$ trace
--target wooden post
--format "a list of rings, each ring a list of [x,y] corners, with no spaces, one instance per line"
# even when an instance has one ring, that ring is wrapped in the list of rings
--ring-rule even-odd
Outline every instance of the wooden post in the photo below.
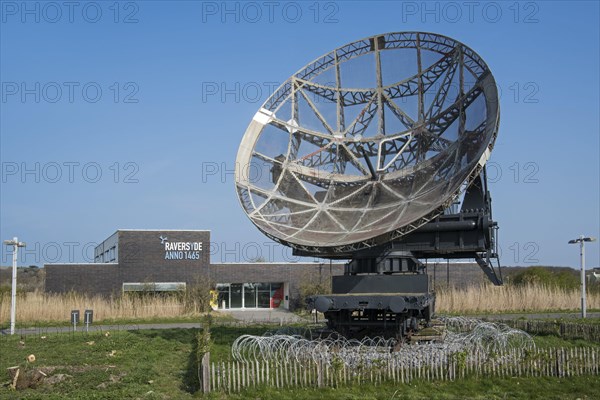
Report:
[[[221,390],[225,392],[226,388],[227,383],[226,378],[225,363],[226,362],[222,361],[220,367],[220,371],[221,379],[220,377]]]
[[[232,367],[230,362],[228,360],[226,369],[227,373],[227,388],[229,395],[231,392],[231,391],[232,385],[231,387],[232,381]]]
[[[585,374],[589,374],[590,373],[589,368],[589,357],[590,353],[589,352],[589,348],[585,347],[587,348],[582,349],[584,350],[584,372]]]
[[[598,367],[596,359],[598,358],[596,356],[597,350],[593,348],[589,350],[591,350],[591,374],[597,375],[598,373]]]
[[[245,370],[243,361],[241,364],[240,362],[236,360],[237,367],[239,372],[238,373],[238,391],[243,389],[246,386],[244,384],[245,382],[244,376]]]
[[[207,393],[210,392],[210,353],[208,352],[203,355],[199,367],[198,375],[200,383],[200,387],[203,393]]]
[[[240,382],[240,366],[238,361],[235,361],[236,375],[236,387],[237,391],[240,391],[241,387]]]
[[[569,376],[574,376],[574,367],[573,369],[574,361],[574,353],[573,348],[571,348],[569,353]]]
[[[265,381],[267,384],[268,386],[271,382],[270,381],[269,366],[269,362],[267,360],[266,365],[266,377]]]
[[[323,387],[323,370],[322,363],[323,362],[319,361],[317,363],[317,386],[319,387]]]
[[[221,375],[222,373],[222,369],[218,368],[217,379],[217,385],[216,389],[219,390],[221,389],[222,385],[221,386],[222,379]],[[213,366],[213,370],[215,370],[214,365]]]
[[[280,386],[281,388],[285,387],[285,376],[286,370],[285,365],[282,360],[281,367],[279,368],[280,372]]]
[[[557,375],[559,378],[564,376],[563,373],[564,375],[563,363],[564,361],[561,348],[557,348],[559,349],[556,349],[557,357]]]
[[[252,365],[249,361],[244,361],[243,364],[244,364],[245,378],[244,384],[245,384],[244,388],[249,388],[252,384],[253,379],[252,378],[251,369]]]
[[[401,366],[399,368],[399,381],[403,384],[405,383],[404,368],[405,367]]]
[[[258,361],[259,360],[255,360],[255,374],[256,378],[255,382],[255,388],[256,386],[256,385],[261,383],[261,377],[262,379],[261,372],[261,366]]]
[[[582,349],[578,348],[575,348],[576,362],[577,362],[576,367],[577,375],[582,375],[582,368],[581,370],[582,362]]]
[[[229,367],[231,372],[231,391],[235,392],[237,388],[236,376],[237,372],[236,365],[234,361],[230,361],[229,363]]]
[[[307,374],[307,366],[305,365],[303,365],[301,369],[302,373],[301,380],[302,385],[307,386],[308,386],[307,381],[308,383]]]
[[[593,372],[595,375],[599,375],[599,373],[600,365],[599,367],[600,361],[600,351],[597,350],[599,349],[593,349],[592,356],[592,360]]]
[[[456,358],[453,358],[452,361],[452,373],[453,381],[456,380]]]
[[[298,372],[297,365],[298,367],[298,363],[296,362],[294,362],[294,382],[296,386],[299,386]]]

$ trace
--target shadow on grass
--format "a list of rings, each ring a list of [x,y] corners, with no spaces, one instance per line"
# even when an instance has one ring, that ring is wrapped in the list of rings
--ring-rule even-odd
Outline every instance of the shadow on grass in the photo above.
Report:
[[[196,328],[188,329],[160,329],[137,331],[131,331],[131,333],[136,335],[141,338],[149,338],[147,339],[159,338],[170,341],[175,341],[183,344],[187,344],[191,345],[191,350],[187,358],[187,364],[185,368],[181,368],[184,372],[181,383],[180,389],[189,393],[196,393],[200,388],[200,383],[198,380],[198,363],[196,359],[196,353],[198,349],[198,342],[196,336],[200,330]]]
[[[199,390],[198,369],[198,364],[196,358],[196,354],[198,347],[196,336],[200,329],[194,328],[189,329],[175,328],[174,329],[146,330],[134,330],[130,332],[141,338],[161,338],[168,341],[173,341],[178,343],[191,345],[191,350],[187,358],[187,364],[185,368],[181,368],[184,372],[180,389],[192,394]]]
[[[199,364],[197,359],[198,343],[196,336],[199,331],[198,329],[192,340],[192,349],[188,357],[186,372],[183,378],[180,388],[185,391],[192,394],[200,390],[200,383],[198,373]]]
[[[187,358],[186,366],[181,368],[183,374],[180,389],[191,394],[198,392],[201,388],[198,376],[198,371],[199,363],[197,359],[198,342],[197,336],[202,330],[197,328],[187,329],[176,328],[174,329],[150,330],[133,330],[129,332],[141,338],[161,338],[169,341],[173,341],[190,346],[191,350]],[[212,340],[211,351],[211,360],[216,361],[224,361],[230,358],[231,354],[231,345],[239,336],[244,334],[261,335],[273,328],[263,326],[239,328],[241,327],[211,326],[211,333]]]

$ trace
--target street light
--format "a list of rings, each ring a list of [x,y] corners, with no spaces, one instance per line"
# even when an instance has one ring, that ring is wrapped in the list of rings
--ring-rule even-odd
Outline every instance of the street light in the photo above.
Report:
[[[12,280],[11,303],[11,311],[10,334],[13,335],[15,328],[16,308],[16,301],[17,279],[17,263],[18,247],[25,247],[26,243],[18,241],[17,237],[14,237],[13,240],[5,240],[4,243],[6,245],[13,245],[13,252],[12,275]]]
[[[574,239],[567,242],[570,244],[580,244],[580,251],[581,273],[581,305],[582,313],[581,311],[582,318],[586,318],[586,292],[585,269],[585,251],[584,242],[592,242],[596,241],[596,238],[590,237],[584,237],[582,234],[578,239]]]

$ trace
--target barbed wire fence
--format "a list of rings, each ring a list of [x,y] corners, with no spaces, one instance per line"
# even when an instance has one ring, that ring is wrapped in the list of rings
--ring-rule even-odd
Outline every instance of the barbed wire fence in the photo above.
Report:
[[[271,361],[277,363],[297,362],[301,363],[309,361],[329,365],[341,362],[348,367],[366,366],[392,361],[408,367],[417,367],[429,363],[433,354],[439,353],[450,354],[466,351],[483,355],[506,353],[513,348],[526,349],[535,347],[533,338],[524,331],[512,328],[505,324],[489,322],[460,317],[442,318],[448,330],[445,340],[438,342],[427,342],[408,345],[402,345],[396,339],[379,337],[359,339],[349,339],[334,333],[322,338],[311,339],[312,333],[305,329],[294,332],[289,329],[268,333],[262,336],[242,335],[235,340],[231,349],[232,358],[236,361],[244,362]]]
[[[310,328],[287,328],[274,330],[262,336],[242,335],[236,339],[231,348],[232,360],[211,362],[208,357],[204,360],[202,367],[206,377],[205,391],[239,392],[244,389],[263,385],[281,388],[290,387],[336,387],[349,384],[380,384],[385,381],[406,384],[414,381],[457,380],[468,376],[481,377],[538,377],[547,376],[564,377],[600,374],[600,351],[597,347],[537,348],[532,337],[526,332],[513,328],[506,324],[462,317],[447,317],[442,319],[448,330],[443,341],[406,344],[393,339],[381,338],[350,339],[334,334],[316,338]]]

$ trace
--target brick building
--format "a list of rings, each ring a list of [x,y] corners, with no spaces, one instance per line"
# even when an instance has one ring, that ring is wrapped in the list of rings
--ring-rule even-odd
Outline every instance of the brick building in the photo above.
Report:
[[[274,262],[210,264],[210,231],[202,230],[118,230],[95,248],[94,263],[76,264],[46,264],[46,291],[57,293],[73,291],[105,295],[119,295],[124,292],[149,290],[164,291],[181,290],[201,280],[213,282],[218,293],[218,308],[294,308],[300,304],[299,286],[304,280],[329,282],[331,275],[343,275],[344,265],[337,263],[296,263]]]

